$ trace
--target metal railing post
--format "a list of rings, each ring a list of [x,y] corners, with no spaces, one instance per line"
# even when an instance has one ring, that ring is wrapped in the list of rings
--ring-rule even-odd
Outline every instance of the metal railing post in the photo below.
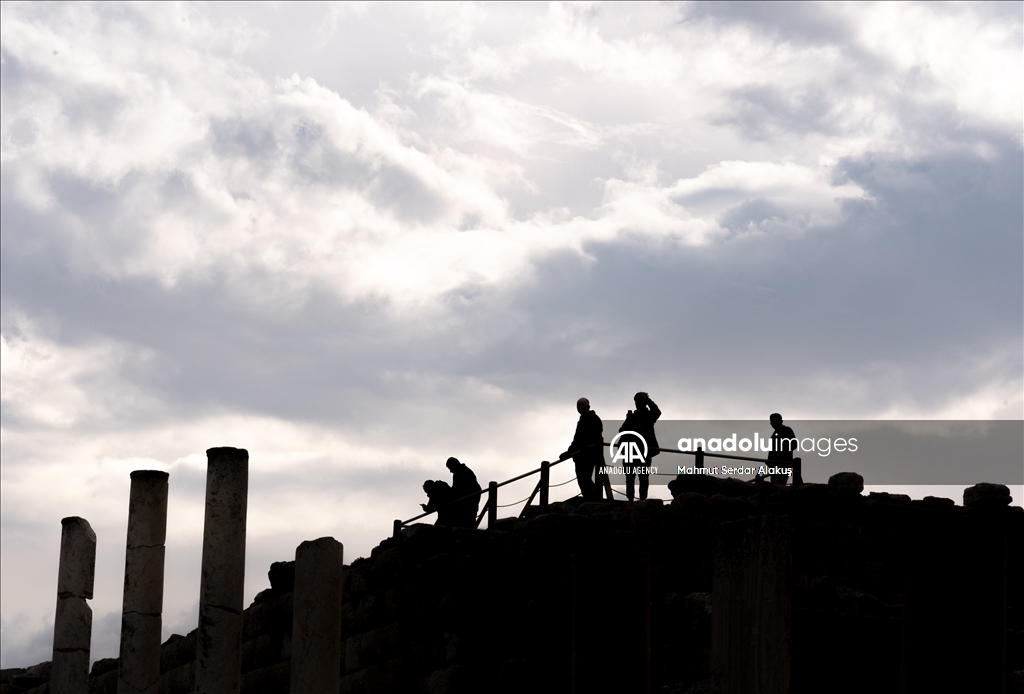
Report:
[[[702,447],[698,447],[695,457],[695,467],[699,469],[704,468],[704,452]]]
[[[793,467],[792,486],[800,486],[803,484],[802,475],[802,460],[799,456],[793,459]]]
[[[397,518],[393,523],[393,537],[398,537],[400,533],[403,526],[403,522]]]
[[[539,506],[545,506],[549,504],[549,485],[550,461],[544,461],[541,463],[540,480],[540,489]]]
[[[491,480],[488,487],[488,529],[493,528],[497,520],[497,483]]]

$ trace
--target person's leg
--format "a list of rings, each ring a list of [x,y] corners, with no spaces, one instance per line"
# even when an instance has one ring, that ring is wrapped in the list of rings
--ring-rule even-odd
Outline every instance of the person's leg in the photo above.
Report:
[[[627,499],[633,502],[635,493],[634,488],[634,479],[635,475],[629,466],[625,466],[626,487]]]
[[[593,481],[591,481],[592,467],[589,462],[574,462],[577,481],[583,498],[587,500],[591,500],[595,497]]]
[[[598,501],[601,497],[601,492],[599,488],[599,479],[597,473],[597,466],[593,463],[589,463],[586,472],[586,478],[588,482],[589,494],[588,500],[593,501]]]
[[[642,500],[647,499],[648,494],[649,476],[646,474],[639,474],[639,498]]]

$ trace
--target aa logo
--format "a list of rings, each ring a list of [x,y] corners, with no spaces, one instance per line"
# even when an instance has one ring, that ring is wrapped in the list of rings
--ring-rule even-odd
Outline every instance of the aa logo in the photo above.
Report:
[[[628,465],[645,464],[648,453],[648,446],[643,436],[633,431],[622,431],[613,438],[610,445],[610,449],[612,456],[611,462],[613,466],[618,462],[624,463]]]

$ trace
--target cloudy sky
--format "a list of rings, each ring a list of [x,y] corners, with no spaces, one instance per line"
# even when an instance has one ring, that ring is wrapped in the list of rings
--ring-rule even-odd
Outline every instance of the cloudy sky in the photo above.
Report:
[[[791,419],[1020,419],[1024,414],[1024,187],[1021,4],[370,4],[4,4],[2,8],[2,302],[2,666],[49,659],[61,517],[85,516],[99,534],[93,657],[116,656],[130,470],[151,468],[171,471],[164,634],[188,631],[195,624],[206,447],[232,445],[251,451],[246,600],[266,586],[268,563],[291,557],[298,541],[333,534],[351,562],[389,533],[392,520],[417,513],[422,479],[441,476],[448,454],[470,463],[482,481],[510,477],[563,450],[573,433],[575,398],[586,394],[604,418],[622,417],[635,390],[648,390],[670,419],[760,419],[776,409]]]

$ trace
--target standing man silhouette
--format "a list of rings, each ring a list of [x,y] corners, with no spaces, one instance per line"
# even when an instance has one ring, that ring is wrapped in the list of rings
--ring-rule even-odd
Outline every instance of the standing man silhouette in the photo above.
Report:
[[[794,431],[783,423],[782,415],[778,413],[771,413],[769,421],[774,431],[771,436],[771,449],[768,454],[768,462],[774,466],[793,467],[793,449],[798,450],[798,444]],[[785,485],[789,475],[770,475],[771,483]],[[796,483],[796,474],[794,474],[794,483]]]
[[[576,406],[580,416],[576,428],[574,438],[568,449],[559,456],[560,460],[565,460],[571,454],[574,461],[577,481],[584,500],[600,500],[600,492],[592,479],[595,469],[603,463],[603,425],[598,415],[591,409],[589,399],[580,397]]]
[[[646,392],[639,392],[634,395],[634,402],[636,409],[628,411],[624,422],[619,431],[633,431],[643,437],[647,445],[648,454],[643,467],[649,467],[653,458],[659,454],[659,447],[654,430],[654,425],[662,414],[660,410]],[[647,499],[649,480],[649,475],[644,472],[635,471],[637,466],[625,464],[627,497],[630,502],[634,500],[634,477],[639,475],[639,499]]]

